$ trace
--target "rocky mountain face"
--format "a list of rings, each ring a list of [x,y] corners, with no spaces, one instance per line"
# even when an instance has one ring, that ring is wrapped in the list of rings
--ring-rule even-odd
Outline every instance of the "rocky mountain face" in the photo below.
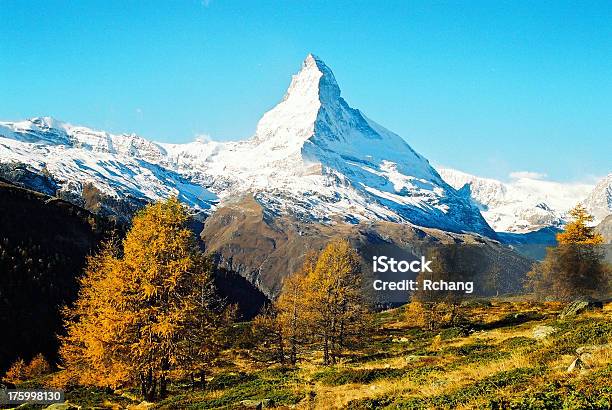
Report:
[[[245,197],[240,201],[236,201],[221,207],[206,220],[201,236],[208,251],[217,254],[217,261],[223,267],[240,273],[271,298],[275,297],[281,289],[283,278],[299,269],[308,251],[319,251],[331,240],[340,238],[348,240],[362,257],[362,268],[367,279],[372,277],[372,256],[380,254],[389,256],[400,255],[409,258],[418,258],[435,248],[447,246],[462,246],[466,255],[477,255],[477,262],[473,268],[476,294],[483,295],[517,292],[521,291],[524,276],[531,266],[531,260],[494,240],[473,234],[455,233],[433,228],[424,228],[405,223],[401,224],[387,221],[367,221],[354,224],[343,222],[332,225],[301,220],[294,216],[274,216],[267,213],[262,205],[252,197]],[[389,300],[374,300],[383,304]],[[415,279],[407,275],[405,279]]]
[[[608,215],[604,220],[599,223],[595,229],[597,232],[603,235],[605,243],[608,244],[612,244],[612,215]]]
[[[602,221],[612,214],[612,173],[610,173],[597,183],[597,184],[582,203],[586,208],[595,218],[595,222]]]

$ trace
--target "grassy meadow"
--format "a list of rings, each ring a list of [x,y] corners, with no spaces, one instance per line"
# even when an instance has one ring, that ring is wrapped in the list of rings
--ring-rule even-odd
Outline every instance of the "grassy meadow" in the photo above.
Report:
[[[251,348],[256,342],[249,337],[250,323],[234,324],[233,345],[223,352],[215,368],[210,372],[206,389],[196,390],[180,384],[171,384],[168,398],[155,403],[142,402],[136,391],[95,389],[78,387],[68,388],[66,395],[68,403],[76,408],[232,409],[237,408],[287,408],[310,409],[343,408],[355,409],[396,408],[416,409],[449,408],[605,409],[612,407],[612,304],[608,302],[603,308],[559,320],[559,314],[563,306],[555,303],[546,304],[507,299],[497,299],[490,301],[476,301],[462,304],[461,313],[466,319],[461,326],[429,331],[414,327],[407,321],[404,307],[376,313],[376,332],[365,345],[345,353],[337,365],[323,366],[320,352],[303,351],[295,368],[256,362],[252,359]],[[18,387],[50,386],[62,373],[58,372],[25,382]],[[582,356],[581,364],[570,373],[566,370],[578,356],[576,349],[586,346],[592,352]]]

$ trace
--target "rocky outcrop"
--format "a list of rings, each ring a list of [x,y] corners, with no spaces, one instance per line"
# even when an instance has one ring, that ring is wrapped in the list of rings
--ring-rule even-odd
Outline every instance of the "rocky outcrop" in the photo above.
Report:
[[[59,188],[59,186],[50,174],[43,171],[38,172],[30,168],[27,164],[15,162],[11,163],[0,163],[0,177],[6,181],[23,188],[31,189],[47,195],[54,196]]]
[[[604,238],[604,242],[607,244],[612,244],[612,215],[609,215],[599,223],[595,229],[597,232],[601,234]]]
[[[609,354],[612,350],[612,344],[608,343],[609,344],[589,345],[580,347],[576,349],[577,356],[572,362],[566,371],[569,373],[589,368],[593,366],[596,356],[603,354]]]
[[[569,305],[564,308],[559,317],[562,319],[575,316],[584,312],[588,310],[599,309],[603,308],[603,303],[597,300],[590,297],[585,296],[574,300]]]
[[[539,340],[545,339],[546,338],[551,335],[557,331],[557,329],[551,326],[543,325],[537,325],[533,330],[533,338]]]

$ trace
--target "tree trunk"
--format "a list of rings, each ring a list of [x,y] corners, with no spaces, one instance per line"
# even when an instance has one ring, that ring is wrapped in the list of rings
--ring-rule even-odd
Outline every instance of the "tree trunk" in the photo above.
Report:
[[[324,364],[327,365],[328,365],[330,361],[329,358],[329,342],[327,333],[325,333],[324,336]]]
[[[206,375],[205,370],[201,370],[199,373],[200,381],[200,388],[203,389],[206,387]]]
[[[291,344],[290,359],[291,365],[295,365],[297,361],[297,349],[296,345],[297,343],[294,337],[292,337],[291,340]]]
[[[279,331],[277,340],[278,346],[278,350],[279,360],[280,364],[284,365],[285,363],[285,356],[284,349],[283,336],[281,331]]]
[[[335,364],[336,360],[335,359],[336,352],[337,334],[337,325],[335,317],[333,317],[331,321],[330,350],[330,360],[332,364]]]
[[[168,357],[167,357],[162,361],[161,368],[162,371],[159,380],[159,398],[164,399],[167,395],[167,373],[170,369],[170,362]]]
[[[157,380],[153,376],[153,372],[151,368],[147,371],[146,375],[142,373],[140,374],[141,390],[142,395],[145,401],[153,402],[156,398]]]
[[[160,378],[159,398],[162,399],[166,397],[167,395],[167,380],[165,376],[163,374]]]

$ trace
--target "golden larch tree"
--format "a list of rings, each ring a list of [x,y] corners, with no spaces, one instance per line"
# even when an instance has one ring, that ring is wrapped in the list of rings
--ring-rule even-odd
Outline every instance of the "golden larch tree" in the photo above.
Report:
[[[360,261],[357,253],[346,240],[336,240],[329,243],[318,256],[314,269],[306,276],[304,298],[305,314],[309,329],[320,344],[323,351],[324,364],[333,364],[347,345],[362,339],[369,323],[369,317],[366,300],[364,293]]]
[[[594,219],[580,203],[568,213],[572,220],[566,225],[564,230],[556,235],[556,238],[559,245],[598,245],[603,243],[604,239],[600,233],[595,232],[594,228],[588,225],[594,221]]]
[[[201,373],[204,365],[216,354],[219,330],[223,328],[223,316],[213,311],[216,302],[211,283],[212,264],[200,253],[193,234],[186,226],[188,215],[176,197],[148,206],[136,215],[121,247],[112,243],[105,246],[99,254],[90,258],[81,285],[79,297],[74,306],[65,310],[67,334],[62,340],[61,355],[67,369],[77,376],[79,383],[114,387],[127,384],[139,384],[144,398],[153,400],[166,394],[168,379],[173,376],[197,371]]]
[[[563,231],[557,234],[557,246],[548,248],[544,261],[536,262],[528,274],[527,285],[539,298],[567,301],[583,296],[595,297],[599,296],[606,297],[609,291],[611,270],[609,265],[605,263],[603,251],[600,246],[603,242],[603,237],[594,231],[593,227],[588,225],[594,220],[582,205],[578,205],[568,213],[572,218]]]
[[[324,365],[335,363],[344,348],[364,341],[371,327],[371,316],[367,299],[364,292],[360,260],[356,251],[344,240],[331,241],[319,254],[313,252],[306,255],[301,269],[285,279],[280,295],[271,308],[267,310],[255,320],[254,332],[258,335],[262,335],[266,343],[273,347],[276,358],[284,361],[287,356],[289,364],[296,364],[300,350],[314,347],[323,351]]]
[[[301,270],[284,279],[281,293],[275,304],[275,308],[277,312],[277,317],[280,327],[283,331],[283,342],[287,347],[288,360],[290,364],[295,365],[297,361],[298,351],[299,347],[305,343],[307,338],[307,322],[308,316],[305,308],[306,304],[307,291],[306,286],[306,278],[313,273],[316,267],[317,260],[317,256],[315,252],[310,252],[306,255]]]

